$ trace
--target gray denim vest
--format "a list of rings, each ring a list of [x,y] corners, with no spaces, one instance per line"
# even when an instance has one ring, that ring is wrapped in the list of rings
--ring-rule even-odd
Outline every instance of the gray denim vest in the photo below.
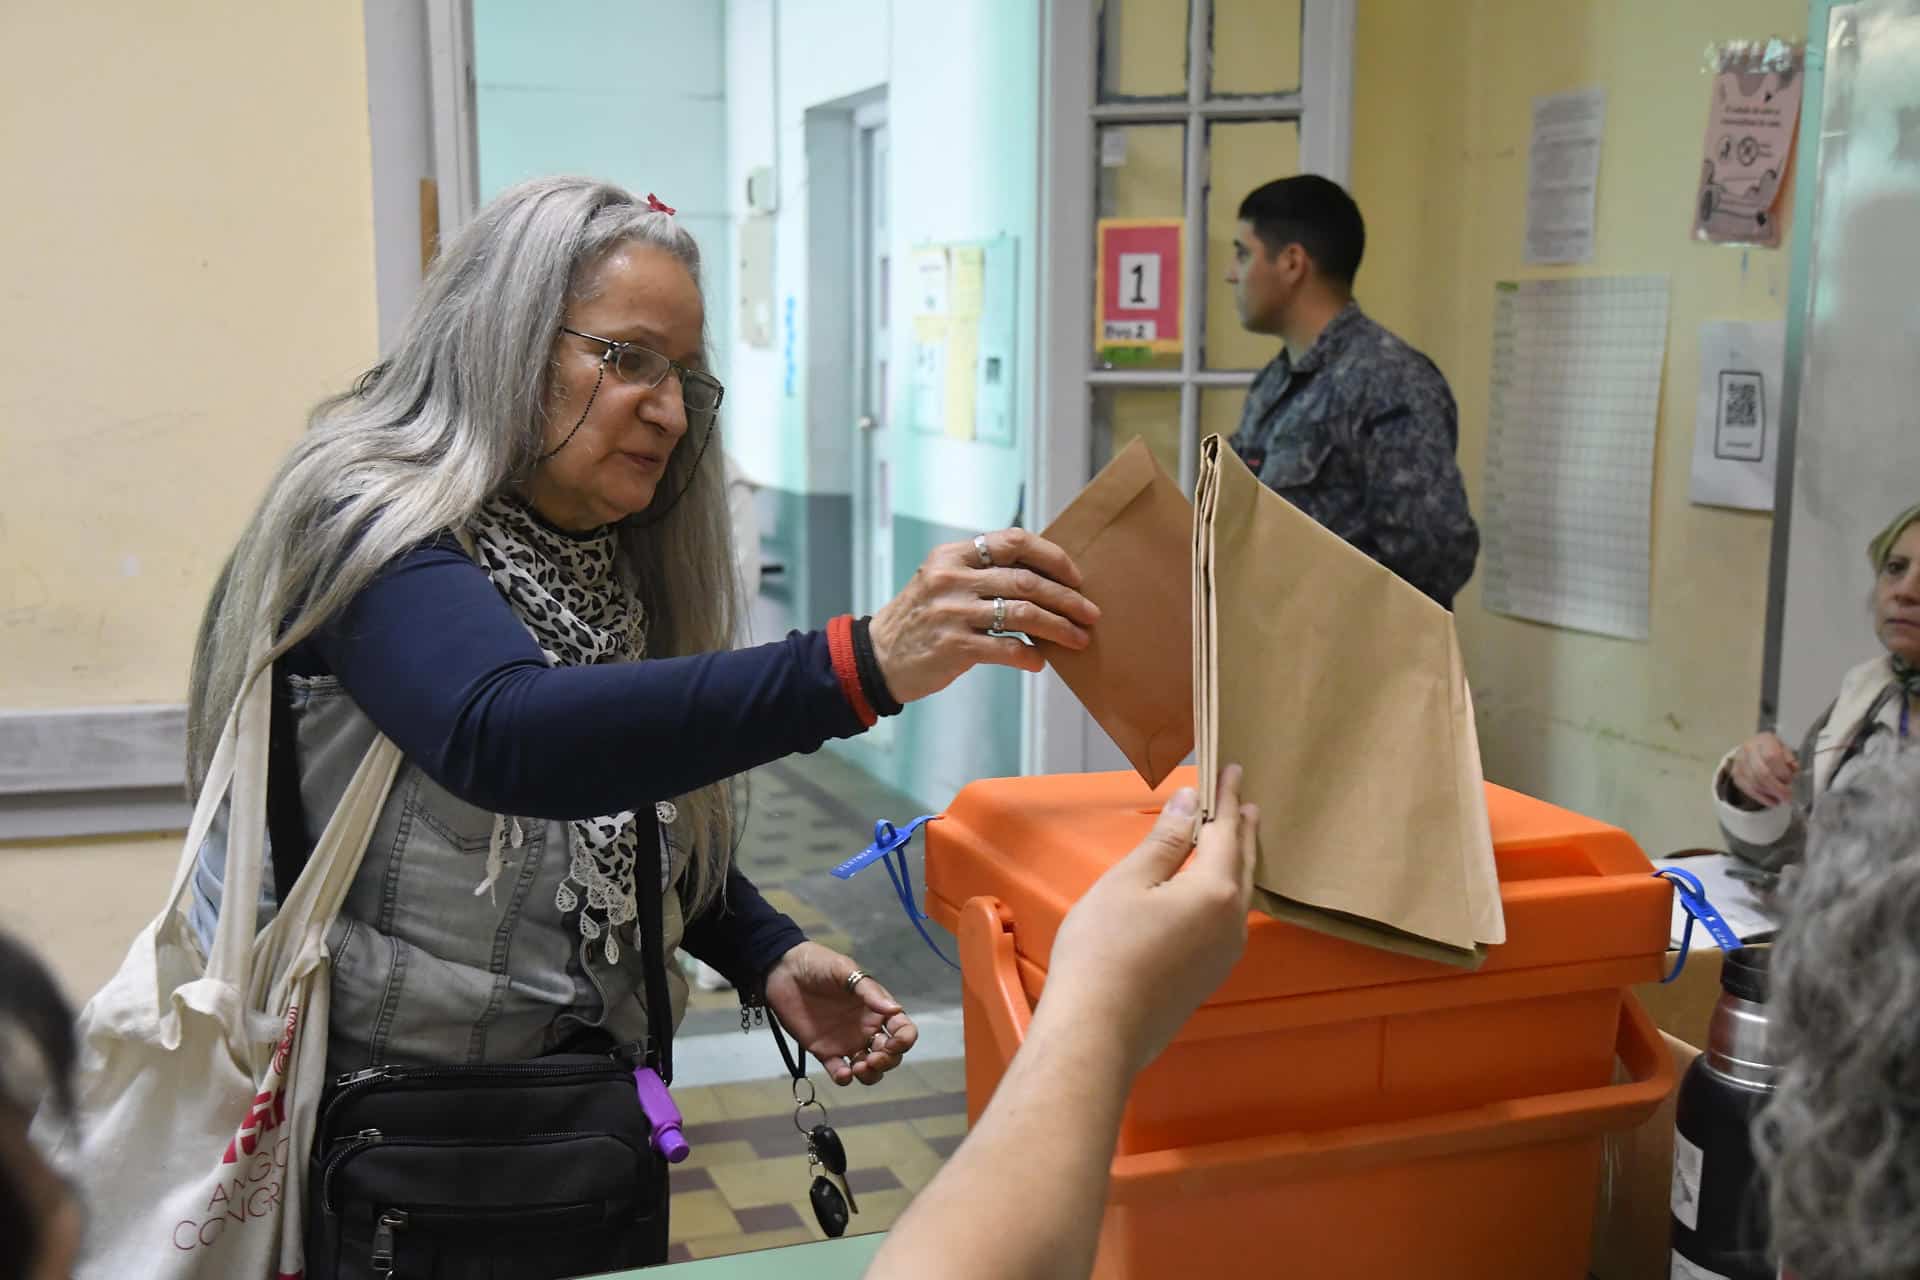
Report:
[[[618,1042],[642,1042],[646,1035],[643,954],[630,925],[621,930],[619,963],[608,965],[600,943],[583,940],[575,916],[560,913],[554,899],[572,860],[566,822],[530,819],[519,820],[520,842],[506,844],[506,867],[490,892],[475,893],[483,881],[496,815],[457,799],[409,761],[403,761],[343,907],[327,938],[332,970],[328,1071],[332,1075],[390,1063],[464,1064],[522,1059],[546,1053],[582,1028],[601,1027]],[[317,840],[378,731],[334,677],[294,678],[289,680],[309,844]],[[225,867],[226,814],[223,809],[201,850],[189,915],[204,948],[212,937]],[[668,891],[663,942],[676,1027],[685,1010],[687,985],[672,960],[685,927],[678,893]],[[685,870],[686,854],[669,842],[671,884],[677,886]],[[263,878],[260,924],[275,910],[270,873]],[[654,841],[651,810],[639,813],[641,848]],[[642,856],[638,874],[648,874],[654,863]]]

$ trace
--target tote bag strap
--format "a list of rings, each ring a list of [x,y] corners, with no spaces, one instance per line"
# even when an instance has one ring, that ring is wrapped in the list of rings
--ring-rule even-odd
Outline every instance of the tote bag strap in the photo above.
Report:
[[[233,767],[225,789],[228,801],[225,871],[215,935],[209,952],[206,978],[246,985],[265,861],[265,811],[272,672],[262,668],[243,688],[233,722]],[[206,805],[214,788],[210,777],[196,812]],[[264,656],[265,648],[256,645],[256,652]]]
[[[166,895],[162,918],[176,909],[198,862],[199,854],[228,791],[233,775],[238,719],[238,707],[225,723],[201,787],[172,883]]]

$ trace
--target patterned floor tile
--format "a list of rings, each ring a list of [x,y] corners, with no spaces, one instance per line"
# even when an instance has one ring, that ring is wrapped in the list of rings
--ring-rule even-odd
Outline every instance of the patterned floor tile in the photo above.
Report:
[[[955,1092],[964,1094],[966,1087],[964,1061],[958,1058],[911,1063],[916,1073],[941,1092]]]
[[[716,1085],[712,1090],[725,1117],[736,1120],[787,1114],[794,1109],[791,1082],[784,1078]]]
[[[735,1216],[744,1232],[750,1235],[779,1231],[799,1229],[803,1227],[803,1215],[790,1203],[774,1203],[761,1206],[745,1208],[736,1207]]]
[[[965,1133],[967,1128],[966,1115],[962,1113],[920,1118],[909,1122],[913,1130],[923,1138],[943,1138]]]
[[[682,1115],[683,1120],[688,1128],[724,1119],[726,1115],[715,1088],[677,1085],[673,1090],[673,1097]]]
[[[776,1158],[759,1158],[750,1163],[716,1166],[708,1171],[720,1193],[732,1209],[739,1210],[793,1201],[796,1197],[804,1198],[811,1181],[803,1139],[794,1133],[790,1154]]]
[[[739,1224],[718,1189],[673,1194],[670,1212],[669,1242],[683,1242],[705,1237],[740,1234]]]
[[[963,1135],[957,1134],[944,1137],[938,1137],[927,1139],[927,1145],[931,1148],[943,1159],[951,1156],[953,1152],[961,1143]]]
[[[835,1125],[851,1161],[856,1162],[862,1167],[885,1166],[923,1158],[934,1149],[928,1140],[915,1133],[908,1123],[896,1121],[869,1125]]]
[[[717,1165],[732,1165],[751,1162],[759,1158],[748,1141],[690,1141],[691,1150],[685,1161],[676,1167],[672,1175],[677,1190],[682,1171],[698,1169],[705,1170]]]

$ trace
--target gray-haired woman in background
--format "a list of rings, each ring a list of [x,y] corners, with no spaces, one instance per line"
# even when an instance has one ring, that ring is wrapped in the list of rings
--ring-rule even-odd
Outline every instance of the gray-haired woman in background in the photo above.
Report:
[[[1870,543],[1867,554],[1875,576],[1869,603],[1875,634],[1885,652],[1848,671],[1828,709],[1809,728],[1798,754],[1771,731],[1760,732],[1727,754],[1715,776],[1712,796],[1729,849],[1747,861],[1774,871],[1799,860],[1805,848],[1807,821],[1820,799],[1856,763],[1910,737],[1915,699],[1920,695],[1920,505],[1904,510]]]
[[[762,763],[854,734],[984,662],[1038,670],[1036,651],[995,633],[1003,628],[1082,648],[1098,611],[1072,588],[1079,573],[1056,546],[1016,529],[937,549],[902,593],[869,620],[836,619],[824,630],[729,653],[739,603],[715,421],[724,391],[707,366],[698,249],[665,205],[595,181],[549,178],[500,195],[441,254],[395,350],[347,392],[320,405],[242,537],[211,599],[196,656],[190,704],[190,768],[197,787],[263,630],[272,631],[276,727],[268,780],[274,892],[283,897],[376,730],[393,739],[406,758],[329,944],[333,962],[329,1071],[396,1063],[473,1063],[532,1057],[602,1031],[620,1043],[645,1036],[645,960],[635,937],[637,876],[666,883],[665,954],[678,946],[718,968],[750,1000],[763,999],[837,1083],[875,1083],[915,1043],[915,1027],[877,979],[857,979],[854,961],[809,941],[730,864],[736,828],[725,779]],[[217,832],[198,866],[197,924],[210,932],[225,862]],[[669,962],[676,1022],[686,986]]]
[[[1920,1272],[1920,753],[1908,747],[1862,764],[1826,794],[1815,816],[1806,863],[1787,880],[1785,925],[1772,950],[1772,1026],[1777,1029],[1782,1076],[1755,1127],[1756,1146],[1767,1174],[1775,1252],[1791,1280],[1909,1280]]]

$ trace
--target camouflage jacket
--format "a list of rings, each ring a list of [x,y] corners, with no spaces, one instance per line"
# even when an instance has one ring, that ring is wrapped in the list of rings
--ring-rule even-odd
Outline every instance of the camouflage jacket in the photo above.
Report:
[[[1472,574],[1480,542],[1455,456],[1458,414],[1444,376],[1429,359],[1348,304],[1297,361],[1284,349],[1253,381],[1232,447],[1264,484],[1447,608]]]

